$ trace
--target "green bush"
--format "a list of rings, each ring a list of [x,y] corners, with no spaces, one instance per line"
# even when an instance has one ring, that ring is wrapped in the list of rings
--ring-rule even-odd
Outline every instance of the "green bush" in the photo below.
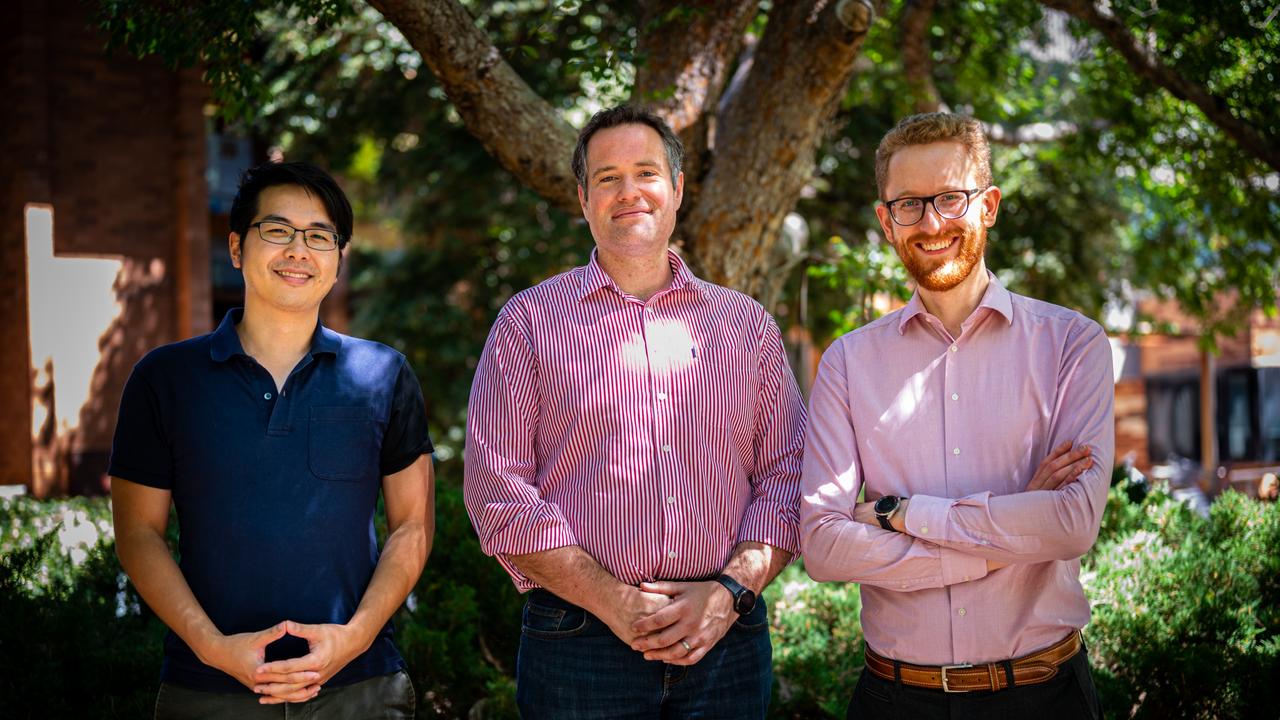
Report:
[[[1280,655],[1280,507],[1229,493],[1214,502],[1207,520],[1184,508],[1159,486],[1143,497],[1123,485],[1112,488],[1098,543],[1084,561],[1083,582],[1093,604],[1093,621],[1086,631],[1100,693],[1109,718],[1274,718]],[[150,715],[160,667],[163,626],[137,597],[116,562],[107,498],[40,502],[20,497],[0,503],[0,716],[20,718],[130,718]],[[419,717],[503,719],[515,717],[513,673],[522,600],[497,562],[481,553],[462,504],[459,461],[439,463],[435,549],[409,604],[396,616],[397,638],[419,692]],[[764,594],[771,610],[775,684],[771,718],[840,717],[863,664],[858,587],[853,584],[814,584],[796,562]]]
[[[1124,511],[1126,531],[1103,537],[1089,559],[1083,579],[1093,605],[1093,620],[1085,634],[1092,647],[1097,682],[1109,713],[1116,717],[1185,718],[1275,717],[1277,697],[1275,679],[1280,672],[1280,505],[1260,503],[1237,493],[1225,493],[1213,504],[1206,520],[1157,490],[1140,504],[1124,506],[1118,489],[1112,489],[1112,503]]]

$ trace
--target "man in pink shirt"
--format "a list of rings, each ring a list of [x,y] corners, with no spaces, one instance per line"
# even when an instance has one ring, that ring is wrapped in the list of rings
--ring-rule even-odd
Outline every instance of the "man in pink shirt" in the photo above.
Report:
[[[1095,541],[1105,504],[1114,449],[1112,352],[1101,326],[1076,312],[1008,292],[984,267],[985,232],[996,222],[1002,191],[992,183],[989,147],[977,120],[945,112],[908,117],[884,137],[877,151],[878,215],[883,230],[918,286],[907,306],[840,338],[825,352],[812,393],[802,481],[801,529],[805,567],[816,581],[860,582],[867,661],[849,707],[849,718],[1099,717],[1099,706],[1079,631],[1089,621],[1089,603],[1079,582],[1080,558]]]
[[[699,280],[668,246],[683,193],[681,142],[658,116],[626,106],[598,112],[581,132],[573,160],[581,207],[597,245],[589,262],[515,295],[500,312],[482,355],[470,395],[465,462],[465,502],[484,551],[500,561],[521,591],[529,591],[517,664],[517,701],[523,718],[764,718],[771,689],[771,654],[765,605],[755,599],[798,549],[798,509],[804,409],[774,321],[760,305],[743,294]]]

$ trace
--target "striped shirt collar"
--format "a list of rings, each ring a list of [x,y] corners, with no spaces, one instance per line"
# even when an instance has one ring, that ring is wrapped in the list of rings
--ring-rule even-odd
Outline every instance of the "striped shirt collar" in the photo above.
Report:
[[[989,283],[981,301],[969,318],[975,318],[979,309],[985,307],[1003,316],[1008,324],[1013,324],[1013,314],[1011,294],[997,279],[991,271],[987,270]],[[908,322],[914,317],[928,312],[921,299],[918,288],[908,303],[903,309],[898,321],[898,331],[900,335],[904,334]],[[965,324],[970,323],[967,318]]]
[[[598,290],[608,287],[621,296],[627,295],[603,269],[598,262],[598,248],[593,248],[589,261],[582,275],[577,298],[579,302]],[[678,253],[668,247],[668,258],[673,278],[671,285],[654,296],[678,291],[690,286],[705,298],[708,292],[703,281],[696,277]]]

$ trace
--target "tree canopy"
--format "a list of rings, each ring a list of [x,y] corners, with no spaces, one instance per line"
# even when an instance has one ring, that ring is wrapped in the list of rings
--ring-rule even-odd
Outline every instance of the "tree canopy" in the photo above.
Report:
[[[790,324],[802,323],[822,338],[868,320],[875,291],[904,292],[905,279],[875,226],[873,152],[881,135],[907,113],[943,107],[971,114],[986,123],[995,142],[995,176],[1006,200],[989,245],[989,264],[1012,289],[1101,316],[1106,301],[1145,291],[1176,299],[1203,322],[1205,332],[1230,331],[1246,311],[1260,306],[1274,313],[1280,251],[1275,219],[1280,215],[1280,93],[1280,17],[1261,0],[1205,8],[1189,0],[1043,0],[833,2],[532,0],[484,3],[455,0],[327,0],[250,4],[232,0],[197,3],[101,0],[101,18],[113,44],[137,55],[157,54],[174,65],[202,62],[224,116],[283,146],[291,157],[324,163],[355,183],[362,218],[380,218],[408,239],[401,255],[376,261],[377,272],[405,277],[406,296],[370,292],[360,313],[414,306],[481,328],[510,293],[582,258],[590,243],[580,222],[568,163],[574,131],[593,110],[629,99],[653,105],[682,135],[690,156],[679,240],[698,272],[754,294]],[[1224,315],[1221,292],[1239,299]]]

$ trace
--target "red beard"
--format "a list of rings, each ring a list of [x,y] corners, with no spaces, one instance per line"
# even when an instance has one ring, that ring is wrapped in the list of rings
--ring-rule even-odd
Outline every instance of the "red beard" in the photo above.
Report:
[[[913,235],[895,245],[895,249],[910,274],[921,288],[937,292],[949,291],[967,278],[984,254],[987,230],[985,225],[964,223],[958,230],[953,229],[930,236],[921,234]],[[926,255],[916,245],[954,236],[959,232],[958,253],[952,258],[933,258]]]

